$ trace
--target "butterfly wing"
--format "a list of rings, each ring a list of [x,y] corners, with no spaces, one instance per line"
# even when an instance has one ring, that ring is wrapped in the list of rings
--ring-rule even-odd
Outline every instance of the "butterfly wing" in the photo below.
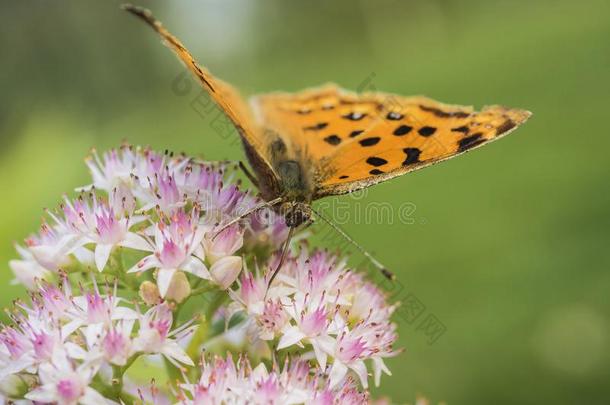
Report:
[[[330,155],[321,162],[315,198],[351,192],[454,157],[505,136],[528,119],[531,113],[524,110],[507,108],[502,106],[490,106],[477,113],[471,107],[448,105],[423,97],[413,97],[407,98],[391,95],[364,95],[379,101],[377,118],[363,132]]]
[[[443,104],[425,97],[403,97],[391,94],[375,93],[357,94],[345,91],[333,85],[327,85],[316,89],[307,90],[296,94],[274,93],[257,97],[253,103],[265,125],[305,151],[308,161],[315,166],[315,198],[351,192],[427,166],[450,158],[504,136],[526,120],[531,115],[527,111],[496,106],[488,107],[477,113],[470,107]]]
[[[131,5],[123,5],[124,9],[141,19],[154,29],[163,39],[165,43],[195,76],[214,101],[223,111],[237,129],[243,142],[246,154],[254,169],[261,187],[261,192],[265,198],[269,199],[278,195],[279,191],[277,176],[269,163],[266,147],[268,143],[264,133],[254,120],[250,109],[236,89],[229,84],[215,77],[206,69],[198,64],[189,52],[179,40],[165,29],[160,22],[153,17],[150,11]]]
[[[314,164],[334,153],[342,145],[349,140],[349,134],[362,128],[363,121],[366,116],[357,114],[347,117],[341,116],[354,112],[353,106],[358,105],[357,111],[365,112],[375,108],[376,104],[364,101],[354,94],[346,92],[333,84],[327,84],[323,86],[306,90],[296,93],[270,93],[257,96],[251,100],[252,108],[257,114],[258,119],[266,129],[279,136],[299,153],[310,158]]]

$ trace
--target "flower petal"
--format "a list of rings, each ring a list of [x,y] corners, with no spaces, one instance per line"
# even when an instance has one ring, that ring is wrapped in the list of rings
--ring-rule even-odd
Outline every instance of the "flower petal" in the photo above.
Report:
[[[132,232],[128,232],[125,236],[123,241],[119,243],[119,245],[125,247],[137,250],[150,251],[154,251],[154,248],[141,236],[137,234]]]
[[[279,350],[293,345],[299,342],[307,336],[304,333],[300,331],[300,329],[294,326],[288,326],[285,330],[283,335],[280,339],[277,349]]]
[[[340,362],[335,359],[330,372],[329,382],[330,388],[334,388],[337,384],[341,382],[345,376],[348,370],[347,366]]]
[[[175,269],[162,269],[164,268],[158,270],[157,277],[157,283],[161,297],[165,297],[171,283],[172,278],[177,270]]]
[[[113,247],[113,245],[109,244],[98,244],[95,249],[95,263],[97,268],[101,273],[105,267],[108,260]]]

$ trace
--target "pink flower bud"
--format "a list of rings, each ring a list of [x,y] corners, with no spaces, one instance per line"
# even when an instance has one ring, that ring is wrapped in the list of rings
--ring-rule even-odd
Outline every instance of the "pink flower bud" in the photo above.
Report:
[[[239,256],[224,256],[213,264],[210,270],[211,277],[215,283],[219,285],[222,289],[226,289],[233,284],[233,283],[237,278],[242,268],[242,258]]]

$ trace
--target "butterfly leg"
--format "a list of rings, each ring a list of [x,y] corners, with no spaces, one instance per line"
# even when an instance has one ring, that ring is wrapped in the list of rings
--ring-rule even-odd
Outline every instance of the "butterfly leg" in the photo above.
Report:
[[[312,208],[311,211],[313,213],[322,220],[333,229],[347,241],[353,246],[361,252],[376,268],[381,274],[389,280],[395,280],[395,275],[384,266],[371,254],[353,239],[342,229],[336,224],[334,222],[323,216]]]
[[[254,175],[250,172],[248,168],[243,162],[244,161],[239,161],[238,164],[239,168],[243,171],[246,176],[255,187],[260,189],[260,185],[258,181]]]
[[[267,284],[267,292],[269,288],[274,280],[281,269],[287,256],[292,238],[296,227],[290,227],[288,235],[286,239],[282,248],[280,260],[277,266],[274,270]],[[266,292],[265,297],[266,299]]]

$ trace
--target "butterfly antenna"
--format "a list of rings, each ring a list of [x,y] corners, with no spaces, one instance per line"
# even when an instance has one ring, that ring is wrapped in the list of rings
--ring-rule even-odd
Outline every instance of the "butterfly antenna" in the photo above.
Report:
[[[283,198],[279,197],[278,198],[268,201],[259,204],[249,209],[239,216],[234,218],[230,221],[222,226],[212,237],[212,241],[222,232],[236,223],[256,212],[264,208],[270,207],[275,205],[281,202]]]
[[[272,275],[267,284],[267,292],[269,288],[274,280],[281,269],[287,256],[292,238],[294,233],[295,227],[290,227],[288,235],[286,240],[283,245],[279,263],[273,272]]]
[[[318,212],[311,208],[312,212],[321,219],[343,237],[347,241],[361,252],[380,272],[384,276],[390,280],[395,280],[395,275],[391,272],[381,263],[359,244],[337,225],[332,221],[323,216]]]

